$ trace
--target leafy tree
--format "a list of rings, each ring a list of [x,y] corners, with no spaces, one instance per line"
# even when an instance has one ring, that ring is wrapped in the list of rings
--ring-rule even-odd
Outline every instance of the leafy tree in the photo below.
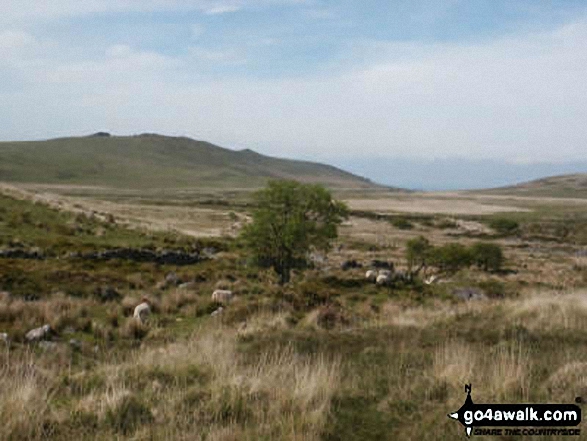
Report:
[[[466,247],[458,243],[450,243],[443,246],[434,248],[431,257],[432,263],[442,270],[451,272],[455,272],[462,268],[470,266],[473,261],[471,251]]]
[[[256,262],[260,266],[273,268],[280,278],[281,285],[289,282],[291,270],[304,267],[307,263],[307,256],[312,250],[327,251],[330,247],[331,241],[337,237],[337,227],[348,215],[348,208],[342,202],[334,201],[329,191],[318,185],[306,185],[293,181],[271,181],[266,188],[255,193],[256,207],[252,215],[252,222],[243,229],[242,236],[246,247],[251,251]]]
[[[486,242],[478,242],[471,247],[471,251],[473,260],[477,266],[485,271],[499,271],[502,267],[504,261],[504,257],[502,249],[499,245]]]
[[[408,240],[406,244],[406,257],[410,273],[415,265],[420,267],[416,272],[419,272],[420,269],[426,267],[429,263],[433,248],[428,239],[422,236],[420,236],[415,238]]]

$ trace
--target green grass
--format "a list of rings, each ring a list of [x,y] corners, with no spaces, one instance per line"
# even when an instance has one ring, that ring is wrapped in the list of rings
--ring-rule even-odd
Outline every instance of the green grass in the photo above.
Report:
[[[262,187],[269,178],[295,179],[305,182],[321,183],[334,188],[372,188],[377,187],[367,180],[327,165],[302,161],[287,160],[260,155],[250,150],[236,151],[215,146],[209,143],[185,138],[167,137],[156,135],[142,135],[129,137],[89,137],[67,138],[33,142],[0,142],[0,181],[30,183],[88,185],[139,189],[152,188],[221,188],[240,187],[249,188]]]

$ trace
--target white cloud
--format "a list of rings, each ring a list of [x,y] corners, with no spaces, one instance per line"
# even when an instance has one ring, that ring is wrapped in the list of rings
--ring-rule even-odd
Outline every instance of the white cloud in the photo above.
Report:
[[[359,48],[363,59],[369,60],[366,65],[340,66],[337,74],[329,70],[302,78],[264,80],[234,77],[230,80],[214,80],[203,75],[201,67],[209,63],[229,63],[239,59],[238,54],[193,47],[187,56],[170,57],[152,52],[141,52],[125,46],[113,47],[103,59],[62,63],[58,59],[36,66],[34,57],[23,71],[32,82],[17,93],[0,92],[0,120],[5,128],[2,137],[21,139],[82,133],[105,127],[116,133],[158,132],[187,135],[231,146],[248,146],[268,153],[295,156],[320,156],[352,154],[423,157],[463,156],[470,158],[494,157],[523,161],[570,160],[584,158],[587,112],[587,21],[578,21],[551,32],[511,37],[477,44],[370,43]]]
[[[20,30],[6,30],[0,33],[0,50],[10,50],[22,48],[22,47],[34,44],[36,41],[34,37],[30,34]]]
[[[33,0],[1,0],[0,5],[0,23],[27,25],[31,20],[44,21],[55,19],[81,16],[99,13],[145,12],[168,11],[198,11],[208,14],[218,14],[238,11],[249,7],[304,3],[307,0],[53,0],[49,1]]]

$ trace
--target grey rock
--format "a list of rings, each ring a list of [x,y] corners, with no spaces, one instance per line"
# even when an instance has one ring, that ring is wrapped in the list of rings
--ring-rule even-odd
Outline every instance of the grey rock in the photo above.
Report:
[[[473,301],[484,300],[488,298],[483,291],[477,288],[466,287],[468,288],[461,288],[454,290],[453,294],[458,298],[462,300],[469,301]]]

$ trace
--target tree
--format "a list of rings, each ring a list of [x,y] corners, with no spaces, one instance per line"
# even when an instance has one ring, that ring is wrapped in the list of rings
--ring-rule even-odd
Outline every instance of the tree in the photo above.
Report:
[[[439,268],[444,271],[453,272],[457,272],[459,269],[470,266],[472,262],[472,255],[470,250],[466,247],[458,243],[449,243],[439,247],[434,247],[431,258],[432,262]]]
[[[420,236],[415,238],[408,240],[406,244],[406,257],[410,273],[415,265],[420,267],[414,272],[418,273],[423,268],[427,267],[433,247],[430,243],[429,240],[422,236]]]
[[[245,245],[252,253],[257,264],[264,267],[271,267],[278,274],[281,285],[289,282],[291,269],[302,268],[307,265],[307,256],[312,250],[327,251],[330,247],[331,241],[337,237],[337,228],[348,215],[348,209],[345,204],[334,200],[328,190],[318,185],[306,185],[293,181],[271,181],[266,188],[255,193],[256,208],[252,214],[252,222],[243,229],[242,236]]]
[[[504,257],[502,249],[499,245],[487,242],[478,242],[471,247],[471,251],[473,259],[478,268],[482,269],[485,271],[499,271],[502,267],[504,261]]]

